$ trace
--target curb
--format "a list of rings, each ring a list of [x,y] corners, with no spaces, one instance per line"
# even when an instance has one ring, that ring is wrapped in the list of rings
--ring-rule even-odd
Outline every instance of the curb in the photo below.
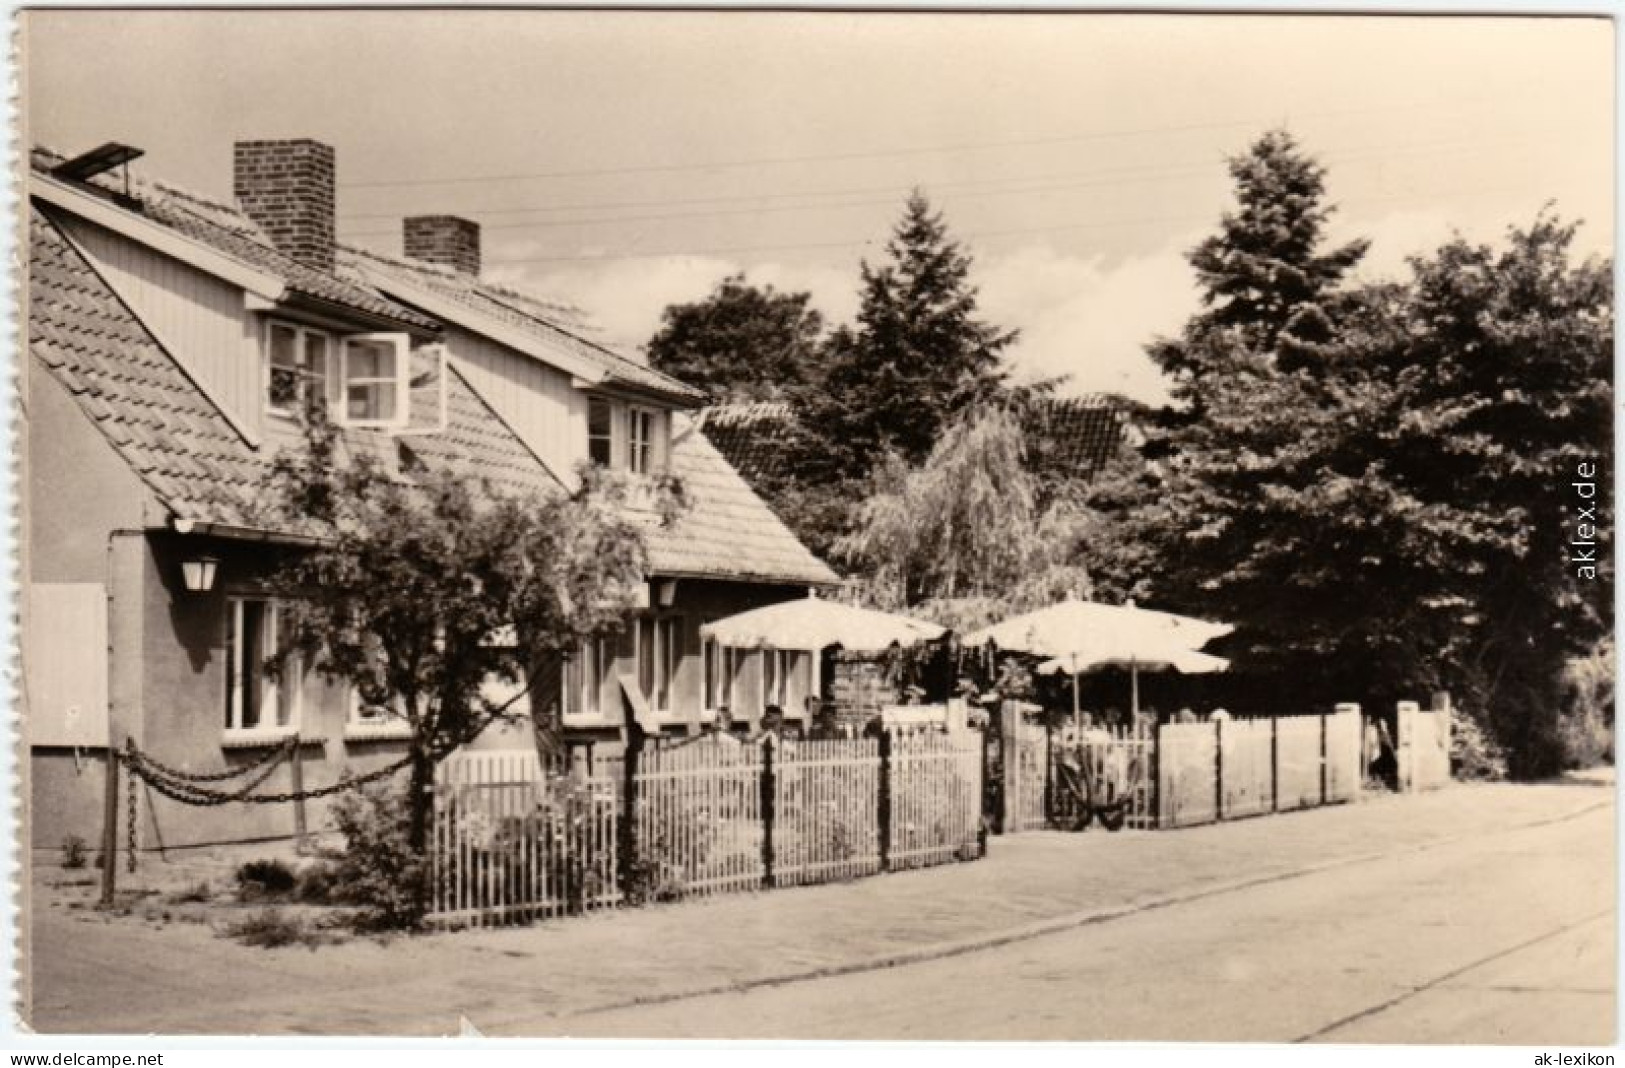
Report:
[[[839,977],[940,960],[1001,947],[1192,902],[1365,863],[1427,851],[1490,834],[1537,828],[1574,819],[1610,806],[1612,801],[1598,801],[1566,813],[1484,831],[1459,834],[1393,850],[1376,851],[1323,861],[1290,870],[1214,884],[1179,893],[1121,905],[1078,912],[965,939],[939,942],[801,971],[728,982],[670,992],[654,993],[614,1002],[544,1014],[549,1019],[592,1016],[625,1009],[654,1006],[724,994],[741,994],[757,989]]]

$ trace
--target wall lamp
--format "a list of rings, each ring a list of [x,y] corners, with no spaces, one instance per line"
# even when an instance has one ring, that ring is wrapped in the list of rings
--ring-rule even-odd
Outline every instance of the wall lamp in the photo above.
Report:
[[[185,587],[189,592],[200,593],[214,589],[219,561],[213,556],[204,555],[182,561],[181,565]]]

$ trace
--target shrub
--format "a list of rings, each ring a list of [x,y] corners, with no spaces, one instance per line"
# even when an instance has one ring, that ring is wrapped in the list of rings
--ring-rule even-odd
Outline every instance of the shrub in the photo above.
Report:
[[[213,887],[206,881],[200,881],[188,887],[170,894],[166,900],[171,904],[199,903],[206,902],[213,896]]]
[[[423,918],[428,888],[427,864],[409,846],[409,803],[404,789],[387,786],[345,792],[331,810],[347,846],[335,867],[330,897],[365,907],[359,925],[374,928],[408,928],[417,926]]]
[[[1614,684],[1614,652],[1612,639],[1604,639],[1589,656],[1568,661],[1563,674],[1563,702],[1557,727],[1564,751],[1564,765],[1568,768],[1587,768],[1613,760]]]
[[[339,866],[331,862],[317,861],[302,866],[297,873],[293,896],[300,902],[315,904],[327,903],[335,900],[339,886]]]
[[[275,907],[260,910],[228,925],[226,929],[227,934],[246,945],[262,948],[275,948],[295,944],[303,944],[313,949],[327,940],[323,934],[302,918]]]
[[[244,864],[237,870],[236,877],[240,893],[245,899],[285,896],[293,890],[295,883],[294,873],[283,861],[272,859],[259,859]]]
[[[87,863],[87,845],[84,839],[79,835],[69,834],[63,840],[61,866],[66,869],[77,869],[84,868]]]
[[[1450,764],[1453,778],[1460,780],[1501,781],[1508,777],[1507,753],[1474,718],[1458,709],[1452,711]]]

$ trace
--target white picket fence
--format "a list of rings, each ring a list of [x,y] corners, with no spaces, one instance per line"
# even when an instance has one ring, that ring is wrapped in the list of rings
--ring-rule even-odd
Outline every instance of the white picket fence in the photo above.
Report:
[[[432,841],[432,921],[445,926],[506,923],[627,904],[857,878],[889,868],[919,867],[978,856],[982,798],[980,735],[927,732],[890,737],[750,744],[714,738],[643,751],[628,783],[621,762],[608,765],[621,774],[545,774],[532,753],[473,753],[454,756],[438,769]]]

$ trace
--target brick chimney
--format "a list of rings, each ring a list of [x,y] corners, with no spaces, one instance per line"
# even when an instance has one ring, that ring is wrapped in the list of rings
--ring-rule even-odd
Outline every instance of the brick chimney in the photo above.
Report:
[[[244,212],[265,231],[278,249],[306,264],[331,273],[335,259],[335,154],[331,146],[307,139],[237,142],[234,147],[234,193]]]
[[[412,216],[404,220],[404,254],[409,258],[451,268],[478,277],[481,265],[481,241],[479,225],[473,221],[450,215]]]

